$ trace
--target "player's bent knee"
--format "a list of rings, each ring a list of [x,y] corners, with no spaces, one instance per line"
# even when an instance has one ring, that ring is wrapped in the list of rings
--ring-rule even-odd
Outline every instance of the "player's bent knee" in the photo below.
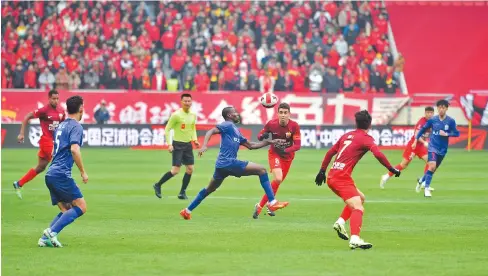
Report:
[[[180,171],[180,167],[174,167],[176,166],[172,167],[170,172],[171,172],[172,175],[177,175]]]
[[[355,197],[348,199],[346,202],[349,207],[354,210],[359,210],[363,211],[364,210],[362,198],[361,196],[355,196]]]
[[[77,199],[73,201],[73,205],[78,207],[81,210],[83,214],[87,212],[87,206],[86,201],[82,198],[78,198],[80,199]]]
[[[192,166],[187,166],[186,169],[186,173],[188,174],[192,174],[194,170],[194,167]]]

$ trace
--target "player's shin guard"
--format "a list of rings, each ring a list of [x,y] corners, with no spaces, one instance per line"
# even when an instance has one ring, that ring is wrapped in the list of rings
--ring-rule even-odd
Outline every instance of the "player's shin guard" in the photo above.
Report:
[[[180,194],[185,194],[186,192],[186,190],[188,186],[192,175],[187,173],[185,173],[182,181],[182,186],[180,192]]]
[[[53,227],[53,226],[59,219],[63,214],[61,211],[53,220],[50,225],[50,228]]]
[[[268,174],[266,173],[259,176],[259,177],[261,185],[263,188],[265,192],[269,202],[271,202],[275,200],[274,192],[273,191],[269,181]]]
[[[190,211],[194,210],[208,195],[206,188],[203,188],[197,195],[194,199],[190,204],[187,209]]]
[[[271,185],[274,195],[276,195],[280,185],[275,181],[276,180],[272,181]],[[268,201],[268,199],[267,195],[264,195],[259,204],[260,207],[264,207]]]
[[[363,211],[358,209],[354,209],[351,213],[350,224],[350,231],[351,235],[354,235],[359,236],[362,224],[363,212]]]
[[[434,172],[433,172],[429,170],[425,173],[424,179],[425,181],[425,189],[429,188],[431,183]]]
[[[26,183],[30,181],[34,178],[36,177],[37,173],[35,170],[36,169],[31,168],[18,182],[20,187],[21,187]]]
[[[62,215],[53,226],[50,227],[52,232],[59,233],[68,225],[75,221],[78,217],[82,216],[83,214],[82,210],[77,206],[75,206],[70,209],[64,213]]]
[[[394,167],[400,171],[404,170],[403,169],[403,167],[399,164],[396,166]],[[394,175],[393,174],[392,172],[388,172],[388,176],[390,177]]]

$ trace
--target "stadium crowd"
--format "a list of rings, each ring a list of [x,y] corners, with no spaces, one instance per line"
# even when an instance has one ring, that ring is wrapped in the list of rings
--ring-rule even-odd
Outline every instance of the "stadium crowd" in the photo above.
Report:
[[[47,1],[24,2],[18,1],[2,1],[2,88],[115,89],[144,90],[188,90],[275,91],[314,92],[397,93],[397,76],[403,69],[404,60],[401,56],[394,61],[387,37],[388,15],[379,2],[296,1],[184,2],[165,1],[153,2],[129,1]]]

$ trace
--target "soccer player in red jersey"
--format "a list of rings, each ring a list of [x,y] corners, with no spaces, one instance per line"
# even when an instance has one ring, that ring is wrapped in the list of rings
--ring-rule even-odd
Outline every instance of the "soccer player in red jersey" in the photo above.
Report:
[[[258,140],[268,139],[270,134],[271,134],[272,139],[281,139],[287,141],[282,144],[274,144],[269,148],[268,155],[269,164],[274,178],[271,184],[275,196],[280,185],[284,180],[288,173],[296,152],[301,148],[301,137],[299,125],[294,121],[290,119],[290,106],[286,103],[281,103],[278,107],[278,118],[269,121],[260,132],[258,135]],[[257,219],[262,209],[268,201],[268,197],[264,195],[259,203],[256,204],[252,218]],[[267,208],[267,214],[271,216],[275,216],[275,213]]]
[[[59,100],[59,93],[55,89],[48,92],[48,99],[49,103],[45,106],[27,114],[22,123],[19,135],[18,136],[18,143],[24,143],[24,130],[27,123],[34,118],[39,118],[42,131],[42,134],[39,142],[38,163],[36,167],[31,169],[19,180],[14,182],[13,185],[19,198],[22,199],[21,188],[38,174],[45,170],[52,158],[53,147],[54,143],[53,138],[53,134],[60,122],[64,121],[65,117],[65,113],[62,107],[58,106]]]
[[[426,164],[424,170],[424,175],[427,170],[428,168],[427,160],[428,156],[427,148],[428,144],[427,139],[428,133],[420,139],[421,143],[417,143],[414,149],[412,146],[415,140],[416,135],[425,124],[434,114],[434,108],[430,106],[425,108],[425,112],[424,116],[419,120],[415,126],[415,132],[405,148],[402,161],[395,168],[401,171],[407,168],[410,163],[416,155],[420,159],[424,160]],[[381,189],[384,189],[384,187],[389,178],[393,175],[391,172],[389,172],[381,177],[380,186]],[[417,185],[417,193],[422,188],[421,183]],[[429,188],[432,190],[434,188]]]
[[[343,199],[346,204],[339,218],[333,226],[338,235],[341,239],[348,240],[349,237],[345,228],[345,222],[350,218],[350,225],[351,237],[349,243],[349,248],[354,249],[358,248],[365,249],[372,248],[372,244],[364,241],[359,236],[362,224],[362,219],[364,211],[363,203],[365,199],[364,195],[356,186],[351,176],[353,170],[358,161],[363,157],[366,152],[371,151],[378,161],[397,177],[400,175],[400,171],[392,167],[388,160],[375,144],[374,138],[367,133],[371,126],[372,116],[365,110],[355,113],[355,117],[357,129],[347,133],[342,136],[325,155],[321,168],[315,179],[315,183],[320,186],[326,181],[326,170],[333,156],[337,154],[327,177],[327,183],[330,189],[336,194]]]

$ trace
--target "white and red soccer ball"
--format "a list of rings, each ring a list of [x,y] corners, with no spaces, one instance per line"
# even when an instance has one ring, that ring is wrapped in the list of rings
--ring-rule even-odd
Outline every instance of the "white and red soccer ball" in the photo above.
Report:
[[[275,106],[278,103],[279,99],[276,95],[270,92],[266,93],[264,93],[260,98],[260,102],[264,108],[271,108]]]

